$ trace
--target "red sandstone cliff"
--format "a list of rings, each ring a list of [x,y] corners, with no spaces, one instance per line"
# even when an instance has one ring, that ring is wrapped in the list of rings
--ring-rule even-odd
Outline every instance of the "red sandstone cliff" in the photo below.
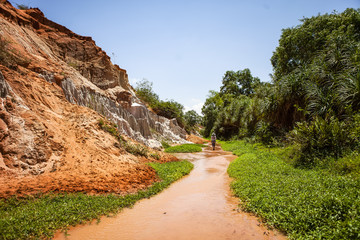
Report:
[[[125,192],[144,187],[157,179],[154,171],[143,163],[154,159],[140,158],[130,154],[120,147],[115,138],[99,128],[98,119],[107,118],[117,123],[120,132],[145,144],[158,146],[158,142],[154,137],[181,140],[185,133],[175,123],[149,112],[135,96],[128,82],[126,71],[112,64],[106,53],[89,37],[79,36],[68,29],[47,19],[39,9],[17,10],[8,1],[0,0],[0,198],[16,194],[56,191]],[[161,156],[160,161],[166,161],[174,158],[158,152]],[[156,151],[149,148],[150,153]]]

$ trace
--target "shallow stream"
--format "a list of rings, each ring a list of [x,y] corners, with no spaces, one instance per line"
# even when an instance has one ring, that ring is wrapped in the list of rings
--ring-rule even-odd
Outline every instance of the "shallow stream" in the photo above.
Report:
[[[54,239],[129,239],[133,240],[138,239],[156,240],[161,239],[197,239],[215,240],[222,239],[272,239],[287,239],[281,233],[270,231],[260,223],[258,219],[250,214],[239,211],[237,205],[239,200],[232,196],[229,186],[230,180],[226,172],[229,164],[235,157],[231,153],[225,152],[218,148],[214,151],[207,148],[203,152],[187,154],[177,154],[177,158],[189,160],[194,164],[194,168],[190,174],[173,184],[167,189],[150,199],[141,200],[131,209],[125,209],[115,217],[103,217],[98,225],[95,221],[91,224],[77,226],[68,231],[69,236],[65,238],[64,233],[58,233]]]

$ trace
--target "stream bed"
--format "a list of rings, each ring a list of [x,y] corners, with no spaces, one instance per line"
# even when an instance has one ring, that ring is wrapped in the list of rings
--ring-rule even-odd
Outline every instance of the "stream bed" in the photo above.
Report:
[[[191,173],[173,184],[167,189],[152,198],[138,201],[132,209],[125,209],[114,217],[102,217],[99,224],[94,221],[90,224],[77,226],[70,229],[67,237],[62,233],[57,233],[54,239],[127,239],[131,240],[140,239],[152,240],[165,239],[197,239],[215,240],[222,239],[258,239],[275,240],[287,239],[284,235],[278,232],[269,230],[255,217],[238,209],[239,200],[232,196],[229,185],[230,181],[226,171],[229,163],[237,157],[218,148],[214,151],[207,147],[203,152],[195,153],[186,153],[176,154],[177,158],[190,160],[195,166]]]

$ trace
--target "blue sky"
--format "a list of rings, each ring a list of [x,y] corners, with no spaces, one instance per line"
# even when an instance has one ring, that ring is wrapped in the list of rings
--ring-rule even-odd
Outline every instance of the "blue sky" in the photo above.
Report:
[[[127,70],[130,82],[134,87],[137,80],[146,79],[153,82],[153,89],[163,100],[172,99],[182,104],[188,109],[194,109],[199,111],[210,90],[218,91],[222,81],[222,77],[227,70],[242,70],[249,67],[253,76],[259,77],[263,81],[269,81],[272,70],[270,59],[277,45],[283,28],[293,27],[300,24],[300,19],[336,11],[341,12],[350,7],[355,8],[360,8],[360,0],[212,0],[105,0],[101,1],[89,0],[61,0],[56,1],[42,0],[9,0],[16,7],[16,3],[40,8],[49,19],[65,26],[76,33],[86,36],[91,36],[102,49],[106,51],[114,63]]]

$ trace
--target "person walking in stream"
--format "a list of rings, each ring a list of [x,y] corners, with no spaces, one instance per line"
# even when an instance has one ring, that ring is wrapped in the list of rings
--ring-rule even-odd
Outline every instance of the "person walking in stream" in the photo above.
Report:
[[[215,149],[216,139],[216,135],[214,132],[211,137],[211,141],[213,149],[214,151]]]

